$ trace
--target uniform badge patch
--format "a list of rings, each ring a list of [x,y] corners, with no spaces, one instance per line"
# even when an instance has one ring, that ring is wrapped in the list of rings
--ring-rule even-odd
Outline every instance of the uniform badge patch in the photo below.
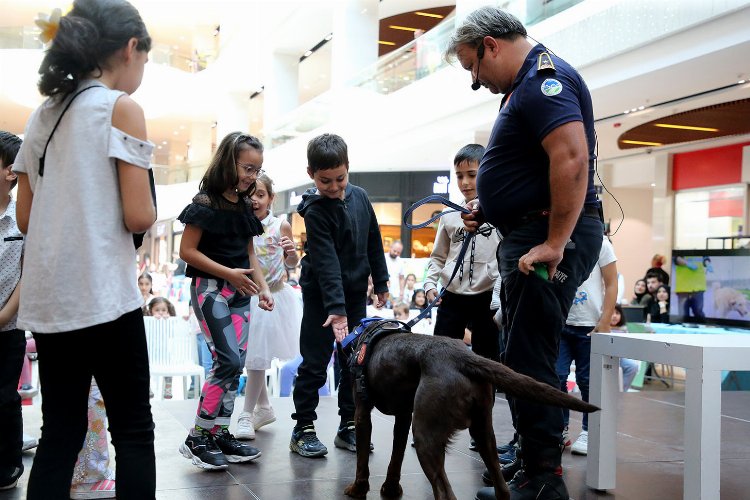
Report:
[[[560,93],[563,89],[562,85],[557,79],[547,78],[541,85],[541,90],[544,95],[549,96],[554,96]]]

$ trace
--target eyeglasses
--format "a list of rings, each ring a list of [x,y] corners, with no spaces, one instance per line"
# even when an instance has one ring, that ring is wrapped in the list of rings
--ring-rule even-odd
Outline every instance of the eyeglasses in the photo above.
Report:
[[[260,176],[264,174],[264,170],[260,167],[258,167],[248,164],[238,164],[239,168],[243,169],[246,174],[251,175]]]

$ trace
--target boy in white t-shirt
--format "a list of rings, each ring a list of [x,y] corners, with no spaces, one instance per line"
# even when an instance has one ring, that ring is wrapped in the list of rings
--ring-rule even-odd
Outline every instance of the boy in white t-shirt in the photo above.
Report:
[[[562,390],[567,392],[567,379],[570,371],[571,361],[575,361],[575,371],[576,381],[584,401],[588,401],[591,343],[591,334],[610,331],[610,322],[617,298],[618,288],[618,274],[616,266],[616,256],[612,245],[608,238],[604,236],[597,264],[593,269],[589,277],[578,289],[561,334],[557,370]],[[582,433],[571,448],[573,454],[587,455],[588,427],[588,414],[583,414]],[[571,445],[568,434],[569,411],[564,408],[564,422],[563,441],[565,446]],[[635,373],[632,369],[628,369],[625,378],[627,388]]]

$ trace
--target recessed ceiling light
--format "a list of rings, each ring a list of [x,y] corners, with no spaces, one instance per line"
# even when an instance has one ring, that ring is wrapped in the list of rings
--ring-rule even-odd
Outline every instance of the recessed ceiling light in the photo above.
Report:
[[[629,140],[621,140],[622,143],[627,144],[639,145],[648,146],[660,146],[664,145],[662,143],[654,142],[643,141]]]
[[[441,19],[445,17],[444,16],[439,14],[424,12],[420,11],[416,11],[415,14],[419,16],[435,18]]]
[[[324,38],[326,41],[330,41],[332,39],[333,35],[334,34],[330,33]]]
[[[650,187],[656,187],[656,184],[654,183],[649,184],[652,186]]]
[[[307,50],[304,54],[304,55],[302,56],[307,57],[311,56],[313,52],[311,51],[313,50]]]
[[[683,125],[670,124],[664,123],[658,123],[653,125],[662,128],[678,129],[685,130],[697,131],[712,132],[718,132],[719,129],[715,128]]]
[[[418,28],[414,28],[397,25],[389,25],[389,28],[398,30],[415,32],[418,31]]]
[[[168,144],[168,142],[166,141],[162,141],[163,146],[164,145]]]

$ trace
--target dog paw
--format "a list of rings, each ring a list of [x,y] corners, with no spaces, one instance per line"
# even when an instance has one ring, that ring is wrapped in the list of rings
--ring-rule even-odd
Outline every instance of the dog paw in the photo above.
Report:
[[[355,481],[345,488],[344,493],[346,495],[353,498],[366,498],[367,493],[369,490],[369,482],[359,482]]]
[[[384,483],[380,491],[382,497],[389,498],[400,498],[403,494],[402,488],[399,483]]]

